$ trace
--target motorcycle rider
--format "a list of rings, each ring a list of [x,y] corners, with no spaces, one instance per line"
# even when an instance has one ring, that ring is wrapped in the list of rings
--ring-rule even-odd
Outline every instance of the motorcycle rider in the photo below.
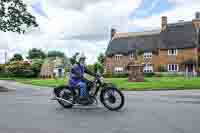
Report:
[[[86,58],[83,52],[78,58],[77,62],[73,65],[70,72],[69,81],[69,87],[73,89],[77,88],[77,86],[80,90],[79,100],[83,100],[88,99],[88,95],[87,84],[89,82],[91,82],[85,78],[84,75],[86,73],[92,76],[96,76],[97,75],[87,69],[86,66]]]

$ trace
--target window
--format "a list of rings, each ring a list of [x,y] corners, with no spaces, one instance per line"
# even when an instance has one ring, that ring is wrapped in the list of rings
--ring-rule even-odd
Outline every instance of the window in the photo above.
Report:
[[[122,55],[118,54],[116,55],[115,56],[115,60],[118,61],[121,59]]]
[[[176,49],[169,49],[168,51],[168,55],[177,55],[178,50]]]
[[[168,71],[171,72],[177,72],[178,70],[178,64],[168,64]]]
[[[152,52],[145,52],[144,54],[144,58],[152,58]]]
[[[123,67],[116,67],[115,66],[114,71],[118,73],[123,72]]]
[[[134,59],[135,54],[134,53],[133,51],[131,54],[130,52],[130,59]]]
[[[144,67],[144,71],[143,69],[144,73],[149,73],[153,72],[153,68],[152,64],[145,64]]]

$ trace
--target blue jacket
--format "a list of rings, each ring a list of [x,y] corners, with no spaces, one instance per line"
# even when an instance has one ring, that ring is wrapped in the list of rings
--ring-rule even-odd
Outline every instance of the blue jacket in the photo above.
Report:
[[[89,74],[90,75],[94,76],[96,75],[91,72],[85,67],[78,64],[75,64],[71,69],[69,79],[69,87],[73,87],[77,86],[77,84],[81,82],[83,80],[84,74],[85,73]]]

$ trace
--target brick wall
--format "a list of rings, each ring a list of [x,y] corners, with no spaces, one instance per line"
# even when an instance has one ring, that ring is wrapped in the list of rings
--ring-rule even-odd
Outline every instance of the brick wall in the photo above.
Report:
[[[139,62],[142,64],[148,64],[148,63],[153,65],[153,71],[155,72],[159,72],[159,68],[161,65],[165,65],[167,67],[168,64],[179,64],[179,69],[180,71],[184,71],[184,66],[180,64],[184,61],[188,61],[187,60],[191,59],[195,61],[196,60],[196,56],[195,49],[193,48],[190,48],[186,49],[178,49],[178,51],[177,56],[172,56],[168,55],[168,50],[160,50],[159,49],[158,54],[154,54],[153,53],[152,58],[146,59],[145,60],[143,54],[139,55],[138,58]],[[114,72],[114,68],[117,67],[122,67],[125,69],[129,62],[134,62],[134,59],[130,59],[130,55],[123,55],[120,60],[116,60],[115,57],[115,56],[110,57],[106,57],[105,65],[106,71],[107,73],[111,73]]]
[[[126,72],[126,68],[129,62],[130,64],[130,62],[134,60],[131,60],[129,55],[122,55],[120,59],[121,60],[117,60],[116,61],[115,56],[110,57],[106,57],[105,65],[106,69],[106,72],[109,73],[113,73],[114,72],[114,68],[117,67],[123,67],[124,68],[124,72]]]
[[[174,64],[178,64],[180,65],[180,70],[181,71],[183,71],[184,67],[183,69],[183,65],[182,67],[180,64],[184,61],[190,60],[188,59],[196,60],[196,56],[195,49],[193,48],[190,48],[186,49],[178,49],[178,51],[177,56],[174,56],[168,55],[168,50],[159,50],[159,55],[158,60],[153,63],[159,65],[157,66],[161,65]]]

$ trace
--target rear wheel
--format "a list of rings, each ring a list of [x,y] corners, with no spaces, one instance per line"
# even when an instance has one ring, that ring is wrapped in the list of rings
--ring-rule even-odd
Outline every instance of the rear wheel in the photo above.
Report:
[[[124,105],[124,100],[125,102],[124,95],[123,96],[122,92],[115,88],[108,88],[104,90],[103,89],[100,95],[100,99],[103,105],[107,108],[112,111],[115,111],[121,109]]]

